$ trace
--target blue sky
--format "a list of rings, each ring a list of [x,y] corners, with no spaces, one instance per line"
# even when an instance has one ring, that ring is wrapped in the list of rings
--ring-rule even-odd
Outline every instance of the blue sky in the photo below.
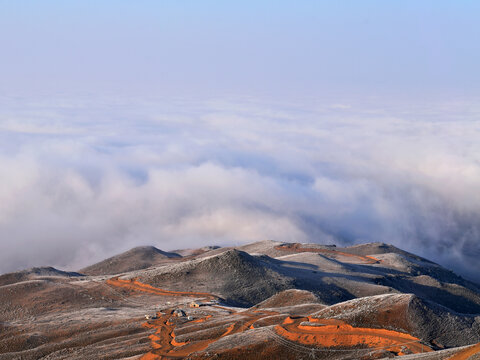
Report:
[[[0,2],[0,43],[2,47],[1,90],[72,92],[126,91],[163,95],[216,96],[220,95],[321,96],[328,94],[366,94],[374,96],[386,93],[399,96],[418,95],[441,95],[445,96],[478,94],[480,79],[477,65],[480,61],[478,16],[480,5],[475,1],[243,1],[238,3],[219,1],[4,1]]]
[[[152,244],[165,250],[214,244],[231,245],[266,239],[289,241],[347,244],[371,241],[388,242],[427,257],[478,280],[480,247],[480,91],[478,1],[245,1],[234,4],[222,1],[0,1],[0,273],[45,264],[73,270],[138,245]]]

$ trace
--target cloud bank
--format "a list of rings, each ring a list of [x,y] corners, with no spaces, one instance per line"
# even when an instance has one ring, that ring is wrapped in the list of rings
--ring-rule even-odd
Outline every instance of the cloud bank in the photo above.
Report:
[[[294,103],[258,102],[246,99],[197,101],[164,99],[60,98],[35,100],[9,97],[0,100],[0,273],[38,265],[51,265],[68,269],[76,269],[138,245],[151,244],[166,250],[215,244],[233,245],[266,239],[287,241],[347,244],[376,241],[390,243],[432,259],[478,281],[480,246],[480,109],[475,101],[448,101],[409,105],[379,101],[309,101]]]

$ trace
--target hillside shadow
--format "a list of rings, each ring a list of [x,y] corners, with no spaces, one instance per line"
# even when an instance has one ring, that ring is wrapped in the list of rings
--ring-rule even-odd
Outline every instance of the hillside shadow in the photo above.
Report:
[[[464,296],[454,294],[443,289],[432,286],[415,283],[414,281],[404,278],[396,278],[386,277],[379,282],[383,285],[389,286],[403,293],[412,293],[419,297],[436,303],[444,306],[456,312],[464,314],[480,314],[480,305]]]

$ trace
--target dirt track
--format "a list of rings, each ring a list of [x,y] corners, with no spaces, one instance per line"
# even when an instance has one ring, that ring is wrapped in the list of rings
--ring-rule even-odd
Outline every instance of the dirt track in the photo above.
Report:
[[[266,316],[278,313],[269,311],[238,312],[219,306],[215,307],[229,311],[231,315],[242,314],[242,320],[234,322],[226,328],[225,332],[217,337],[212,337],[211,339],[192,342],[179,342],[175,341],[174,324],[175,317],[172,314],[164,315],[157,313],[158,318],[144,323],[144,327],[155,329],[155,333],[149,336],[153,350],[142,357],[142,359],[161,359],[162,357],[177,358],[183,358],[195,352],[203,350],[210,344],[225,336],[244,331],[250,328],[258,320]],[[153,287],[134,280],[123,280],[116,277],[106,280],[109,285],[139,292],[144,292],[156,295],[176,296],[203,297],[207,300],[217,299],[213,294],[194,292],[182,292],[165,290]],[[198,323],[208,321],[213,315],[208,315],[206,317],[190,321],[190,323]],[[174,309],[167,309],[166,313],[172,313]]]
[[[329,319],[316,319],[305,317],[300,317],[296,318],[288,317],[282,324],[275,327],[275,332],[288,340],[307,345],[319,347],[366,347],[374,349],[384,349],[402,355],[404,354],[404,349],[408,349],[412,353],[429,352],[434,351],[426,346],[421,344],[419,339],[408,334],[390,330],[367,328],[355,328],[339,320]]]
[[[219,298],[209,293],[195,292],[185,292],[164,290],[159,288],[156,288],[147,284],[142,283],[134,279],[128,280],[119,279],[118,277],[107,279],[106,283],[113,286],[117,287],[121,287],[130,290],[134,291],[145,292],[157,295],[172,296],[194,297],[196,298],[201,297],[205,298],[209,300],[217,299]]]
[[[340,320],[328,319],[317,319],[309,317],[279,317],[274,329],[276,334],[289,341],[315,348],[365,348],[375,350],[386,350],[401,355],[408,353],[430,352],[434,350],[421,344],[419,339],[408,334],[390,330],[367,328],[356,328]],[[173,307],[163,311],[167,314],[161,313],[156,314],[159,318],[145,322],[142,326],[156,330],[149,336],[152,350],[143,356],[144,360],[168,358],[184,358],[194,353],[203,351],[211,344],[226,336],[242,332],[254,328],[254,324],[261,319],[278,315],[278,312],[267,310],[254,310],[236,311],[230,308],[219,306],[212,306],[217,309],[226,310],[232,318],[231,323],[223,322],[223,331],[219,332],[218,319],[211,314],[204,317],[186,322],[182,320],[180,324],[186,324],[203,323],[202,330],[214,329],[207,338],[203,338],[184,341],[177,341],[175,331],[180,319],[173,315]],[[159,295],[193,297],[203,297],[207,299],[216,299],[214,295],[206,293],[190,292],[179,292],[160,289],[141,283],[136,280],[124,280],[117,278],[106,280],[109,285],[150,294]]]

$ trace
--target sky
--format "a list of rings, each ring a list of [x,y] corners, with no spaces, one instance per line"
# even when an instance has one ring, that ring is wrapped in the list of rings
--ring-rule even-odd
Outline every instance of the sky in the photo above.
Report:
[[[246,1],[235,4],[218,1],[0,1],[0,273],[33,266],[48,265],[73,270],[138,245],[152,244],[165,250],[208,245],[236,245],[266,239],[285,241],[349,244],[376,241],[390,243],[443,264],[465,276],[480,281],[480,190],[480,46],[479,3],[475,1]]]
[[[480,78],[478,67],[480,51],[476,44],[480,34],[478,19],[480,4],[476,1],[368,1],[253,1],[231,2],[206,0],[138,1],[107,0],[63,1],[1,0],[0,5],[0,43],[2,47],[1,88],[3,92],[47,91],[64,92],[130,91],[139,94],[151,92],[167,96],[230,95],[297,96],[334,94],[339,95],[378,94],[406,95],[411,93],[435,95],[466,95],[479,90]]]

